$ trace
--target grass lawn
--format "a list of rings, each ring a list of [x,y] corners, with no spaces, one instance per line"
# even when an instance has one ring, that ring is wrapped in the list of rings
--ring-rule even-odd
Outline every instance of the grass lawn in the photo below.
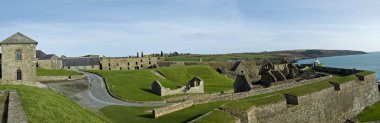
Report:
[[[22,101],[22,105],[28,117],[30,123],[36,123],[47,122],[52,123],[94,123],[109,122],[108,119],[98,114],[96,114],[82,108],[77,104],[72,101],[66,97],[62,95],[47,89],[17,85],[0,85],[0,89],[5,90],[3,89],[8,89],[17,90],[19,93]]]
[[[169,67],[157,68],[157,72],[158,71],[165,75],[166,78],[170,80],[176,82],[178,82],[184,85],[190,80],[194,77],[198,76],[199,77],[204,80],[205,91],[210,93],[211,92],[219,92],[233,89],[233,80],[222,75],[218,73],[210,67],[205,65],[195,65],[193,66],[189,66]]]
[[[66,70],[62,69],[59,69],[55,70],[51,69],[37,68],[36,73],[37,71],[37,76],[70,76],[77,75],[81,75],[83,74],[73,71]]]
[[[364,122],[376,121],[380,121],[380,101],[371,106],[365,108],[364,111],[363,111],[358,115],[359,121]]]
[[[108,84],[110,87],[111,92],[115,95],[123,99],[134,100],[145,101],[154,100],[152,101],[162,100],[162,97],[152,93],[151,90],[151,85],[153,81],[158,80],[164,87],[174,89],[178,87],[176,86],[183,86],[183,84],[170,81],[170,80],[165,79],[161,79],[161,78],[157,76],[149,70],[145,69],[147,70],[133,70],[129,71],[119,70],[110,70],[104,71],[96,70],[92,70],[89,72],[94,72],[99,74],[103,76],[106,80]]]
[[[187,122],[192,120],[223,105],[223,104],[227,102],[216,102],[212,103],[204,104],[194,106],[166,115],[163,116],[156,119],[154,119],[152,114],[150,111],[155,107],[137,107],[115,106],[109,106],[104,108],[100,110],[104,115],[113,121],[117,123],[123,123],[127,121],[131,123],[172,123]]]
[[[233,80],[221,75],[212,69],[211,67],[202,65],[200,66],[189,66],[173,67],[161,68],[155,69],[165,75],[168,79],[163,79],[157,76],[150,70],[147,69],[143,70],[133,70],[129,71],[111,70],[104,71],[94,70],[89,71],[94,72],[99,74],[103,76],[106,80],[110,87],[112,93],[121,98],[130,100],[147,101],[154,101],[161,100],[166,97],[161,97],[151,92],[151,83],[155,80],[159,80],[164,87],[174,89],[178,88],[180,86],[185,86],[189,80],[196,76],[200,77],[204,80],[205,84],[205,92],[218,92],[233,89]]]
[[[220,61],[237,60],[245,60],[250,61],[260,59],[274,58],[276,57],[268,54],[257,54],[243,53],[239,53],[237,54],[231,54],[213,55],[186,55],[167,57],[164,59],[167,61],[200,61],[198,60],[202,59],[202,61]]]

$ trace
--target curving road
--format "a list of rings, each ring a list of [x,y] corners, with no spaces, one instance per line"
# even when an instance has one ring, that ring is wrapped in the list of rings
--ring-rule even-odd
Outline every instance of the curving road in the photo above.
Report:
[[[136,103],[120,100],[113,97],[107,91],[105,83],[101,77],[95,74],[86,72],[78,71],[80,72],[87,75],[87,80],[81,80],[69,81],[57,82],[47,83],[46,85],[50,88],[54,90],[58,91],[69,97],[74,101],[78,103],[82,106],[92,110],[98,110],[106,106],[112,105],[133,106],[158,106],[169,105],[165,103],[148,104]]]

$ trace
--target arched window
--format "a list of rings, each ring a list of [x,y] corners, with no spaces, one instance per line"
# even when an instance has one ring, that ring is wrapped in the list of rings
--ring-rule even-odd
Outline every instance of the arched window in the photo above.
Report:
[[[19,61],[20,61],[22,57],[21,50],[16,50],[16,60]]]
[[[17,80],[22,80],[22,71],[21,70],[17,70]]]

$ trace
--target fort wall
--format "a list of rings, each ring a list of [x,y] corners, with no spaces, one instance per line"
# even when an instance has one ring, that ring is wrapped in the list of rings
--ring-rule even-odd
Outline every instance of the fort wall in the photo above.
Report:
[[[100,63],[102,67],[100,68],[103,70],[131,70],[144,69],[153,67],[157,66],[157,62],[164,58],[158,57],[146,57],[138,58],[118,57],[112,58],[114,57],[103,57],[102,59],[101,57]]]
[[[156,118],[163,115],[187,108],[194,105],[202,104],[220,101],[229,100],[234,100],[257,95],[274,92],[277,91],[296,87],[300,86],[314,83],[329,79],[332,77],[330,76],[325,76],[319,78],[297,82],[289,82],[282,85],[274,86],[273,86],[269,88],[265,88],[254,90],[248,92],[236,93],[228,94],[216,95],[212,95],[207,98],[189,100],[172,105],[158,108],[153,110],[153,114]]]
[[[157,118],[163,115],[168,114],[173,112],[178,111],[185,108],[189,107],[193,105],[193,101],[189,100],[190,101],[186,101],[184,102],[178,103],[168,106],[157,108],[153,110],[153,114],[155,118]]]
[[[86,78],[86,75],[75,75],[71,76],[37,76],[37,81],[41,82],[45,82],[58,81],[74,80],[78,80]]]
[[[354,117],[361,112],[364,108],[373,104],[379,99],[379,92],[377,86],[375,82],[376,77],[375,73],[367,76],[365,80],[361,81],[359,79],[348,82],[342,84],[338,84],[339,88],[333,86],[314,93],[309,94],[301,96],[295,96],[297,102],[296,104],[283,101],[278,103],[260,106],[253,107],[245,113],[247,114],[242,116],[241,122],[250,122],[254,123],[265,122],[287,122],[291,123],[296,122],[316,122],[314,123],[324,122],[328,123],[343,122]]]

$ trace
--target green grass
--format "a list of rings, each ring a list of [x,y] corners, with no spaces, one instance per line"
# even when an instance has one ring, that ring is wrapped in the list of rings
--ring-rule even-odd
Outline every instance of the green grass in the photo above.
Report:
[[[170,114],[162,116],[156,119],[154,119],[152,114],[150,111],[155,107],[137,107],[115,106],[108,106],[100,110],[104,115],[113,121],[117,123],[123,123],[127,121],[131,123],[172,123],[187,122],[192,120],[223,105],[226,102],[215,102],[213,103],[203,104],[190,107]]]
[[[37,71],[37,76],[70,76],[77,75],[81,75],[83,74],[74,71],[70,71],[62,69],[59,69],[55,70],[51,69],[37,68],[36,73]]]
[[[380,101],[378,101],[378,102],[371,106],[365,108],[358,116],[359,121],[364,122],[376,121],[380,121]]]
[[[167,61],[199,61],[201,58],[203,62],[204,61],[220,61],[237,60],[245,60],[250,61],[254,60],[261,59],[275,58],[276,57],[268,54],[257,54],[243,53],[239,53],[237,54],[231,54],[213,55],[186,55],[167,57],[164,59]]]
[[[178,82],[184,85],[188,83],[188,81],[197,76],[204,80],[205,91],[210,93],[213,92],[219,92],[233,89],[233,80],[222,75],[218,73],[210,67],[205,65],[196,65],[194,66],[189,66],[169,67],[157,68],[157,72],[158,71],[165,75],[166,78],[170,80],[176,82]]]
[[[376,72],[368,71],[364,71],[359,73],[358,74],[358,75],[365,76],[375,73]]]
[[[196,76],[200,77],[204,80],[206,92],[218,92],[233,89],[233,80],[221,75],[208,66],[200,66],[188,66],[174,67],[160,68],[156,69],[164,74],[168,79],[163,79],[157,76],[149,70],[138,70],[126,71],[114,70],[108,71],[92,70],[89,72],[94,72],[102,75],[110,86],[111,92],[118,97],[123,99],[143,101],[155,101],[163,99],[167,97],[161,97],[151,92],[151,83],[155,80],[159,80],[164,87],[174,89],[178,88],[178,86],[185,86],[189,80]]]
[[[219,110],[214,110],[216,111],[212,111],[211,114],[208,115],[204,117],[203,118],[196,121],[194,122],[197,123],[234,123],[235,121],[234,117],[231,115],[223,111]]]
[[[105,71],[97,70],[92,70],[89,72],[94,72],[99,74],[103,76],[106,80],[112,93],[120,98],[125,99],[132,100],[145,101],[149,101],[149,100],[153,101],[162,100],[162,97],[152,93],[151,90],[151,85],[153,81],[158,80],[164,87],[174,89],[178,87],[176,86],[183,86],[183,84],[177,83],[166,79],[162,79],[157,76],[149,70],[133,70],[129,71],[119,70],[110,70]]]
[[[22,105],[28,117],[29,122],[34,123],[48,122],[51,123],[95,123],[108,122],[108,119],[97,114],[91,112],[82,108],[77,104],[72,101],[66,97],[62,95],[47,89],[17,85],[0,85],[1,90],[7,89],[18,90],[19,94],[22,101]]]

